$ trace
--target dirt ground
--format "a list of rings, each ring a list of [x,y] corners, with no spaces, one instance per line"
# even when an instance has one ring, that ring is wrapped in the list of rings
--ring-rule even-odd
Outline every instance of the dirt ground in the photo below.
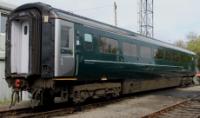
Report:
[[[157,111],[165,107],[170,106],[179,102],[187,99],[193,97],[200,95],[200,86],[197,86],[193,87],[183,88],[169,89],[161,90],[152,92],[142,93],[143,94],[138,96],[137,94],[136,94],[132,96],[136,96],[134,98],[130,99],[123,100],[114,104],[112,104],[102,107],[85,111],[78,112],[71,115],[60,117],[55,117],[58,118],[139,118],[150,113]]]

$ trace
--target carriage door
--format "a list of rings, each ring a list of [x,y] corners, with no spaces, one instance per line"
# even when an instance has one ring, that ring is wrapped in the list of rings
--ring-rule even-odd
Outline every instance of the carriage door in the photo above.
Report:
[[[21,22],[17,21],[13,21],[12,23],[11,40],[12,47],[11,48],[11,69],[12,67],[11,72],[14,73],[23,74],[27,74],[29,71],[29,22],[25,21]]]
[[[73,23],[62,20],[57,19],[56,22],[56,32],[55,37],[56,35],[55,46],[56,44],[55,49],[56,50],[55,57],[55,76],[60,77],[73,76],[74,74],[75,67],[75,63],[74,58],[75,60],[74,51],[74,25]]]

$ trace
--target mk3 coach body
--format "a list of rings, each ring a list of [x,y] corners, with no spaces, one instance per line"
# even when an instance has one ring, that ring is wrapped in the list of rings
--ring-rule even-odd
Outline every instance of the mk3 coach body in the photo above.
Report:
[[[21,6],[14,10],[10,16],[8,22],[7,31],[6,54],[6,79],[10,86],[12,86],[17,93],[22,90],[27,90],[31,93],[34,100],[40,101],[40,104],[52,103],[59,99],[65,101],[71,100],[76,103],[81,102],[89,98],[96,98],[110,96],[115,97],[124,94],[156,89],[177,86],[189,79],[194,75],[196,66],[196,55],[192,52],[155,39],[149,38],[130,31],[103,23],[68,12],[57,9],[42,3],[33,3]]]

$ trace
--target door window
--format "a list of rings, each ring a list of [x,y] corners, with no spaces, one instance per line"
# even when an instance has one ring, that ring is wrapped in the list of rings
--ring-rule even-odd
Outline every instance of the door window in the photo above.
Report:
[[[0,19],[1,23],[1,27],[0,31],[1,33],[5,33],[6,29],[6,27],[7,15],[1,14],[1,21]]]
[[[70,41],[70,27],[66,26],[61,26],[61,54],[68,55],[73,55],[73,43],[71,39]]]
[[[28,31],[28,27],[26,26],[24,26],[24,35],[27,35]]]

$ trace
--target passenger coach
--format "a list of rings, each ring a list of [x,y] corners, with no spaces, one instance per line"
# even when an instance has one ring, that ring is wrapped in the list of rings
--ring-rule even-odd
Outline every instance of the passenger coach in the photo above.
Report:
[[[46,103],[54,102],[58,99],[66,101],[71,100],[76,103],[81,102],[89,98],[96,98],[108,96],[112,96],[115,97],[124,94],[169,87],[178,86],[185,80],[189,80],[194,75],[196,67],[196,55],[192,52],[155,39],[145,37],[130,31],[113,26],[87,18],[54,8],[48,5],[41,3],[34,3],[32,4],[27,4],[19,7],[13,11],[8,20],[6,50],[6,78],[10,86],[12,86],[16,91],[23,90],[27,90],[32,93],[33,99],[38,100],[43,104]]]

